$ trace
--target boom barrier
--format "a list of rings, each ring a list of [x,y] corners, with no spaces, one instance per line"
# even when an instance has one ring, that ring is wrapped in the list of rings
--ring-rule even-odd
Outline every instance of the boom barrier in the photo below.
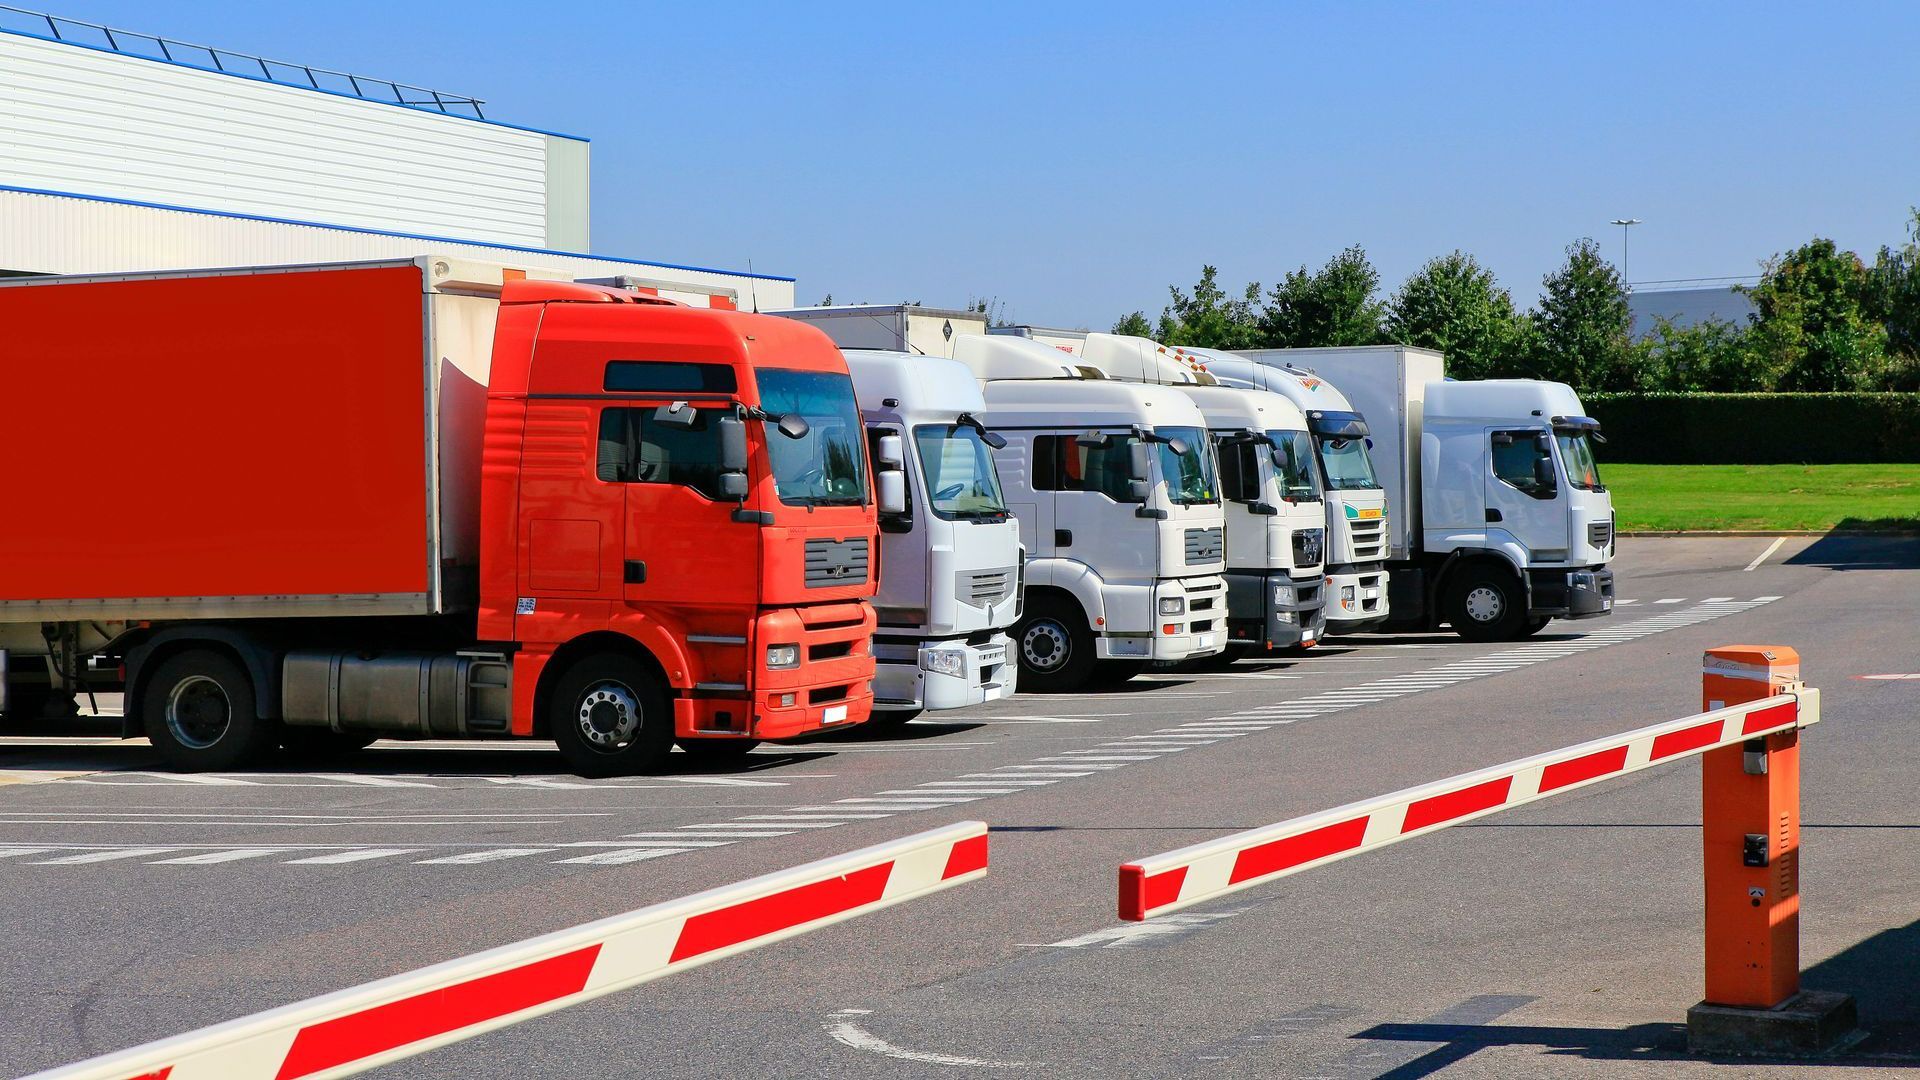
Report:
[[[1703,660],[1703,712],[1131,861],[1119,868],[1119,918],[1143,920],[1619,776],[1695,756],[1703,757],[1703,842],[1706,886],[1705,999],[1689,1012],[1690,1046],[1703,1051],[1776,1052],[1827,1047],[1852,1028],[1853,1002],[1843,995],[1800,993],[1798,960],[1799,730],[1819,721],[1819,691],[1799,682],[1799,657],[1790,647],[1742,645],[1710,649]]]
[[[473,955],[35,1075],[28,1080],[318,1080],[349,1075],[952,886],[986,876],[988,864],[987,825],[963,822]]]

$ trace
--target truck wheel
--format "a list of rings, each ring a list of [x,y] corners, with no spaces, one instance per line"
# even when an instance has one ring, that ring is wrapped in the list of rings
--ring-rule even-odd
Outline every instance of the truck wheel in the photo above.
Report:
[[[1040,599],[1031,603],[1025,617],[1014,627],[1013,636],[1020,653],[1021,689],[1040,693],[1072,691],[1086,685],[1095,667],[1095,642],[1077,605],[1050,599]]]
[[[615,654],[587,658],[571,668],[556,685],[548,725],[560,751],[576,774],[586,777],[608,777],[641,773],[658,765],[670,750],[674,739],[673,717],[668,698],[657,677],[636,661]]]
[[[1526,619],[1524,599],[1518,582],[1510,572],[1482,566],[1464,568],[1449,588],[1445,611],[1448,622],[1461,637],[1473,641],[1493,641],[1514,640],[1523,635]]]
[[[247,765],[271,750],[276,743],[276,724],[257,717],[255,690],[245,669],[223,653],[199,649],[182,652],[163,661],[148,680],[141,701],[144,731],[169,766],[182,771],[226,770]]]
[[[698,762],[722,762],[742,758],[761,743],[759,739],[723,738],[678,739],[677,744],[684,753]]]
[[[280,746],[288,754],[301,758],[321,758],[349,754],[364,749],[379,738],[378,734],[359,732],[336,732],[328,728],[283,726],[280,736]]]

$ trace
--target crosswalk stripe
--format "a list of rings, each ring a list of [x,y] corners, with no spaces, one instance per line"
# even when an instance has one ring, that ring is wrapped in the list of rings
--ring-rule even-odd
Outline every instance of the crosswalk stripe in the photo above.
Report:
[[[634,848],[607,851],[584,856],[555,860],[561,864],[583,864],[608,865],[628,863],[683,853],[692,849],[656,848]]]
[[[279,854],[283,854],[292,849],[284,848],[243,848],[156,860],[150,865],[206,865],[233,862]]]
[[[33,865],[78,865],[163,854],[178,850],[176,847],[137,847],[139,848],[105,850],[36,861]]]
[[[503,848],[472,852],[415,861],[416,865],[469,865],[551,852],[558,849],[550,848]]]
[[[352,850],[291,860],[287,860],[287,865],[335,865],[416,853],[422,849],[378,848]]]

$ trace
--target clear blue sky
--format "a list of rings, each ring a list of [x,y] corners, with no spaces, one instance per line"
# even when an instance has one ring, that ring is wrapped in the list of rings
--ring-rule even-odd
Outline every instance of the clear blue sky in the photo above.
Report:
[[[493,117],[593,138],[593,234],[598,252],[797,275],[801,302],[917,300],[943,306],[992,295],[1016,321],[1103,327],[1135,307],[1158,313],[1168,282],[1191,283],[1208,261],[1229,281],[1268,281],[1356,242],[1368,248],[1390,289],[1428,257],[1459,247],[1478,256],[1527,304],[1570,240],[1591,234],[1618,259],[1617,216],[1636,216],[1629,271],[1635,281],[1754,273],[1758,260],[1820,234],[1867,254],[1900,237],[1909,204],[1920,203],[1920,5],[1905,3],[1394,4],[1158,3],[895,5],[628,3],[308,3],[13,0],[68,16],[479,96]]]

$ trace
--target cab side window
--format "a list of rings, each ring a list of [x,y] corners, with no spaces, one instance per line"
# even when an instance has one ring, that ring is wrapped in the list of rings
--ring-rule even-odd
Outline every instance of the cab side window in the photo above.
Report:
[[[1254,502],[1260,499],[1260,472],[1257,455],[1262,445],[1247,441],[1216,442],[1220,489],[1225,498],[1231,501]]]
[[[714,410],[697,410],[695,422],[688,428],[656,422],[653,407],[604,409],[600,422],[596,476],[605,483],[665,484],[688,487],[713,500],[722,501],[719,478],[722,470],[719,428],[713,421],[719,414]]]
[[[1033,483],[1037,490],[1100,492],[1117,502],[1134,502],[1129,493],[1130,439],[1114,437],[1102,446],[1082,446],[1071,436],[1044,435],[1035,437]]]
[[[1536,430],[1494,432],[1490,437],[1491,464],[1496,477],[1508,485],[1538,499],[1549,499],[1555,497],[1551,452],[1546,442]]]

